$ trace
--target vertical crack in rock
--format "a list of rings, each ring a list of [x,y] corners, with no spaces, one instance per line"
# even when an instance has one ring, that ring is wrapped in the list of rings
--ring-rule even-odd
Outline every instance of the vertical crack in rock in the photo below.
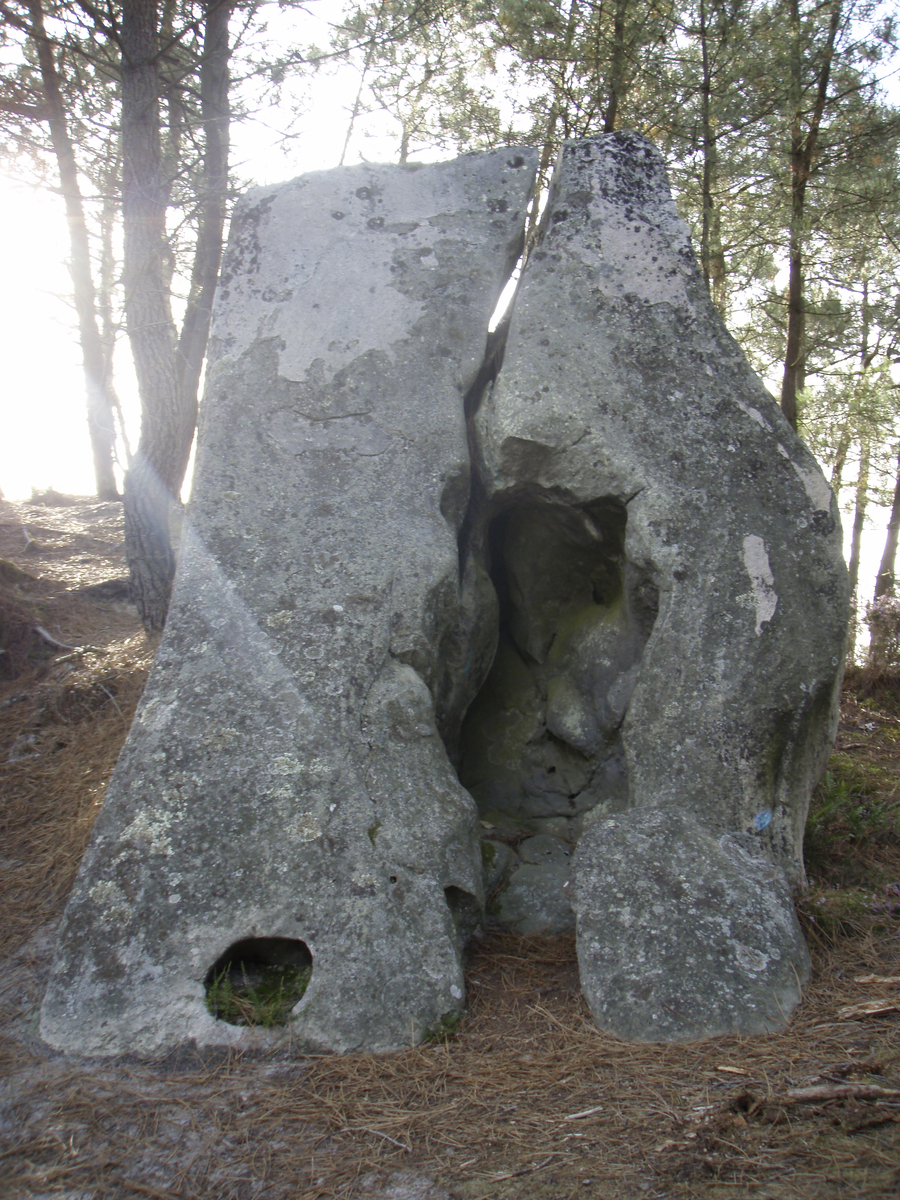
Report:
[[[477,425],[478,412],[500,377],[516,300],[488,340],[484,361],[464,400],[471,471],[469,501],[458,537],[463,621],[442,644],[443,675],[436,705],[438,727],[461,781],[477,802],[482,825],[493,834],[484,840],[492,918],[522,933],[559,931],[575,927],[568,886],[571,858],[588,812],[594,817],[623,810],[629,803],[622,725],[660,599],[649,573],[628,562],[625,555],[626,502],[602,494],[579,504],[566,503],[564,489],[546,489],[525,480],[491,496]],[[501,858],[504,870],[490,869]]]

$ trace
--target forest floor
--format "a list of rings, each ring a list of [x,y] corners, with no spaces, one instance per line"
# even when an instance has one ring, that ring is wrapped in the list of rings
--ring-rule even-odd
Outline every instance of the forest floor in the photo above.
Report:
[[[209,1200],[574,1200],[704,1197],[708,1200],[887,1197],[900,1195],[900,676],[874,679],[856,671],[846,683],[838,745],[814,802],[806,839],[810,885],[797,899],[814,958],[812,983],[787,1030],[770,1035],[658,1046],[628,1045],[595,1029],[580,993],[573,938],[518,938],[490,931],[475,940],[468,960],[468,1014],[449,1040],[382,1057],[180,1051],[160,1060],[88,1060],[56,1054],[37,1039],[37,1016],[61,911],[147,674],[153,652],[119,583],[124,576],[120,506],[46,495],[42,504],[0,504],[0,720],[0,1193],[4,1198]]]

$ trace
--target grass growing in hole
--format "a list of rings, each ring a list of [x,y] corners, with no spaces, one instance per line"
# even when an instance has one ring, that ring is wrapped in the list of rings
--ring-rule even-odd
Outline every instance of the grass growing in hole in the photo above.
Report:
[[[303,967],[232,963],[215,976],[207,990],[206,1004],[211,1014],[218,1019],[234,1025],[272,1027],[288,1023],[291,1011],[306,990],[312,974],[312,965]]]

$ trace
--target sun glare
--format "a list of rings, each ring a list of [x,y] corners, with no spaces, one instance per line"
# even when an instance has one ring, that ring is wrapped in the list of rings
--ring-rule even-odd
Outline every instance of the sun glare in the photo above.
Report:
[[[0,440],[0,487],[7,498],[26,498],[33,488],[54,487],[58,490],[86,495],[94,491],[80,356],[73,329],[74,315],[66,298],[72,289],[67,270],[66,224],[60,201],[46,192],[20,185],[0,175],[0,222],[6,233],[2,288],[0,292],[0,357],[3,363],[2,406],[2,436]]]

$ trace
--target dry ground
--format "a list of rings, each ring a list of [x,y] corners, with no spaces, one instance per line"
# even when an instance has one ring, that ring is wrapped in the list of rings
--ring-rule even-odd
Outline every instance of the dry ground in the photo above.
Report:
[[[0,713],[0,1196],[84,1200],[104,1198],[317,1200],[339,1196],[373,1200],[621,1200],[638,1197],[783,1200],[898,1196],[900,1187],[900,682],[856,677],[847,693],[839,746],[817,798],[809,834],[810,888],[798,899],[814,952],[814,981],[790,1028],[782,1034],[659,1047],[634,1047],[597,1032],[580,997],[572,938],[524,939],[489,932],[474,942],[469,963],[468,1015],[451,1040],[384,1057],[256,1056],[183,1051],[163,1060],[89,1062],[51,1053],[36,1037],[37,1011],[62,906],[148,669],[152,650],[117,586],[78,590],[124,576],[120,508],[83,501],[60,503],[0,505]]]

